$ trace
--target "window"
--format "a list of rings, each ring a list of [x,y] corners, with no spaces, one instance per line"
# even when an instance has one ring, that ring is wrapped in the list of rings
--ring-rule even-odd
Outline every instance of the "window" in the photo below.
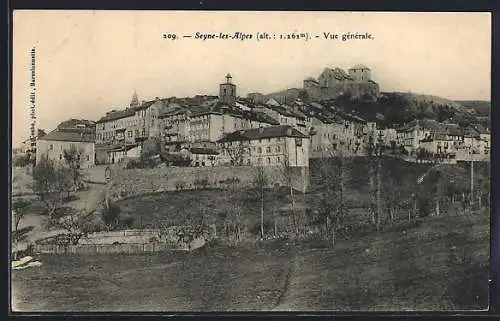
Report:
[[[90,155],[87,155],[87,161],[90,161]]]
[[[251,160],[249,159],[247,159],[247,165],[251,165]]]
[[[59,159],[62,160],[62,155],[61,153]]]
[[[53,144],[50,144],[49,146],[49,150],[51,150],[52,152],[53,148]]]
[[[261,154],[262,152],[262,148],[260,147],[258,147],[258,153]]]
[[[268,153],[271,153],[271,147],[268,146],[266,149],[267,154]]]
[[[269,157],[266,159],[268,160],[268,164],[271,164],[271,158]]]
[[[280,157],[277,157],[278,164],[280,161]]]
[[[262,143],[262,139],[259,139],[259,143]]]
[[[132,131],[131,130],[127,132],[128,137],[132,137]]]
[[[279,147],[278,145],[276,149],[279,154],[281,151],[280,145]]]

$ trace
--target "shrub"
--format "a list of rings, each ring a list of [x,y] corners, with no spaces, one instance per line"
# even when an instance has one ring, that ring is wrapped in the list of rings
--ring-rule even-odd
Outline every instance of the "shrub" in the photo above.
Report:
[[[26,155],[16,155],[12,160],[12,162],[13,166],[18,167],[26,167],[30,162],[30,160],[29,155],[25,154]]]
[[[261,236],[260,235],[260,226],[261,228],[260,222],[256,222],[249,230],[249,232],[253,235]],[[274,226],[273,222],[268,221],[264,221],[264,235],[269,234],[269,232],[272,232],[274,228]]]
[[[204,178],[202,179],[196,179],[193,183],[193,185],[197,188],[199,188],[204,189],[208,187],[209,183],[209,182],[208,178]]]
[[[181,190],[185,189],[186,185],[187,184],[183,181],[177,181],[175,184],[176,191],[177,190]]]
[[[121,208],[116,204],[112,203],[107,207],[105,206],[102,212],[102,219],[105,224],[112,224],[116,222],[119,218],[121,212]]]
[[[124,217],[120,219],[120,223],[123,227],[128,228],[132,228],[135,221],[135,218],[132,216],[127,215],[127,216]]]

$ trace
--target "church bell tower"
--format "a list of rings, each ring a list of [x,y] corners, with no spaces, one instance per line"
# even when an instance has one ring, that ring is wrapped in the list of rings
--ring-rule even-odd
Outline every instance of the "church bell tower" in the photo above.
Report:
[[[221,84],[220,83],[219,100],[222,102],[230,106],[234,106],[236,101],[236,85],[232,83],[232,76],[228,73],[225,78],[226,78],[226,82]]]

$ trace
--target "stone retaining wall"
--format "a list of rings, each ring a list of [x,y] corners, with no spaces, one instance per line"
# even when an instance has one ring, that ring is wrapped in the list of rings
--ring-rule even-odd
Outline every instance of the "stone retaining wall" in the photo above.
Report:
[[[220,188],[226,186],[228,181],[236,181],[238,186],[250,186],[255,179],[257,174],[258,168],[250,166],[225,167],[170,167],[147,169],[127,169],[116,167],[112,168],[112,180],[109,187],[109,197],[111,201],[114,201],[125,198],[158,192],[195,189],[202,188]],[[309,167],[292,167],[290,171],[291,179],[294,188],[303,192],[307,190],[309,183]],[[286,185],[286,179],[282,167],[276,166],[267,166],[263,168],[270,186],[281,185]]]

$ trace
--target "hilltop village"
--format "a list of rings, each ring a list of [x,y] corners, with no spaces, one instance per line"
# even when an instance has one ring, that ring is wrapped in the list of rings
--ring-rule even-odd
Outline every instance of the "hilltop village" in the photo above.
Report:
[[[299,98],[286,102],[253,93],[244,98],[237,96],[237,86],[229,73],[219,87],[219,96],[198,95],[188,98],[157,98],[146,101],[139,101],[137,94],[133,94],[130,104],[124,108],[111,110],[96,121],[88,121],[73,119],[60,124],[58,128],[37,139],[36,160],[45,155],[54,160],[63,160],[62,151],[75,144],[82,151],[82,168],[96,165],[121,163],[126,159],[140,158],[144,142],[150,139],[159,141],[168,166],[223,166],[227,165],[266,166],[281,165],[286,161],[288,166],[307,166],[310,158],[339,156],[348,157],[366,155],[368,149],[376,144],[409,161],[421,160],[450,162],[489,159],[490,145],[490,132],[480,126],[471,126],[464,128],[452,123],[441,123],[430,119],[416,120],[395,128],[379,128],[376,122],[370,122],[355,114],[346,113],[332,103],[323,103],[322,98],[331,98],[348,93],[352,97],[377,97],[379,93],[378,84],[371,80],[370,68],[357,64],[346,72],[338,68],[326,68],[318,79],[308,78],[304,80],[304,89],[308,95],[308,100]]]

